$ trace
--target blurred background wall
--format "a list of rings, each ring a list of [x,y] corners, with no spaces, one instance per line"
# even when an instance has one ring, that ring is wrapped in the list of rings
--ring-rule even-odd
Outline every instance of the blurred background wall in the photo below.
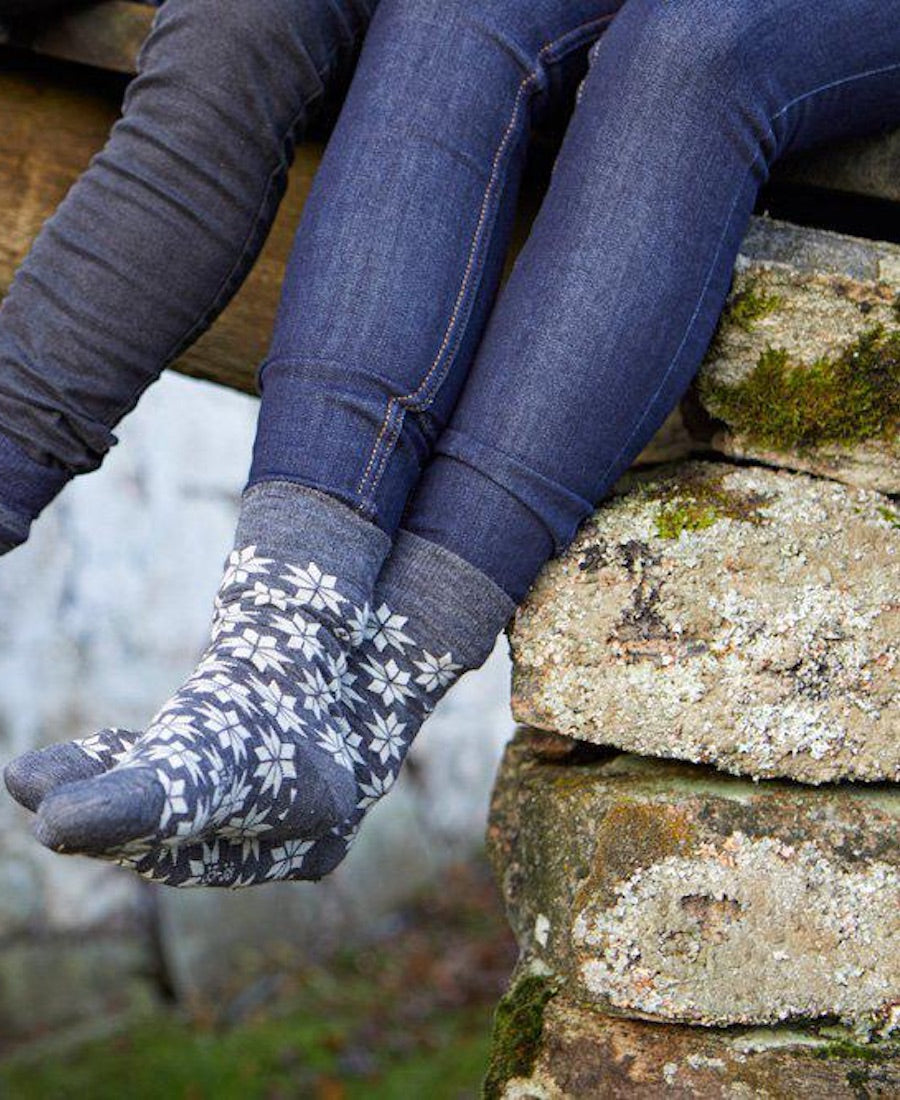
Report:
[[[373,812],[349,859],[329,880],[319,884],[287,884],[237,892],[181,891],[150,885],[115,867],[45,852],[29,835],[29,816],[4,795],[0,800],[0,1043],[113,1016],[173,994],[186,1002],[241,994],[292,962],[383,931],[405,900],[426,886],[440,886],[443,868],[479,850],[494,768],[512,725],[508,715],[508,660],[503,639],[489,662],[446,698],[417,742],[395,789]],[[108,724],[140,729],[192,668],[206,636],[211,604],[232,534],[253,434],[256,400],[210,385],[167,374],[121,428],[120,441],[101,470],[72,484],[37,523],[29,543],[0,561],[0,764],[30,747],[88,734]]]

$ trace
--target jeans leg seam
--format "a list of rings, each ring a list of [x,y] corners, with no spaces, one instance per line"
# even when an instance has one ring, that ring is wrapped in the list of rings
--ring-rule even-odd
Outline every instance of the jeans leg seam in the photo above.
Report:
[[[444,377],[449,366],[449,356],[444,357],[456,333],[459,318],[468,299],[473,274],[479,255],[478,250],[500,174],[500,167],[516,128],[522,104],[539,77],[541,65],[565,55],[553,56],[554,52],[564,43],[574,50],[589,34],[611,22],[614,13],[587,22],[546,44],[538,51],[537,64],[520,82],[507,126],[495,153],[457,297],[440,346],[425,376],[414,391],[389,399],[387,409],[364,471],[357,485],[357,493],[363,498],[368,487],[368,498],[373,497],[399,432],[405,409],[420,411],[428,406],[414,404],[436,375],[444,360],[446,364]]]
[[[900,63],[895,63],[878,67],[859,73],[833,80],[808,91],[787,102],[770,119],[771,124],[791,108],[804,101],[814,96],[830,90],[836,87],[872,76],[882,75],[900,69]]]

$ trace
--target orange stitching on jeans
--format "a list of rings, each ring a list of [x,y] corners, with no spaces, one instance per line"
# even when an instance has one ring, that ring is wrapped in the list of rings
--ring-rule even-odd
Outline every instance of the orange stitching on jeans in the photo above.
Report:
[[[374,475],[372,469],[391,422],[395,408],[415,400],[427,386],[441,364],[442,359],[455,333],[457,322],[468,293],[470,280],[478,254],[478,246],[488,215],[490,203],[494,195],[501,162],[516,126],[521,105],[527,92],[540,76],[540,67],[552,51],[562,43],[570,39],[580,40],[582,34],[590,30],[598,29],[612,20],[615,12],[580,25],[559,38],[543,45],[537,54],[537,66],[523,78],[517,91],[509,121],[494,156],[480,211],[458,295],[440,346],[428,371],[415,390],[410,393],[389,399],[385,414],[366,466],[357,486],[357,491],[361,496],[370,478],[377,485],[389,456],[390,448],[385,446]],[[395,428],[390,446],[395,442],[397,432]]]

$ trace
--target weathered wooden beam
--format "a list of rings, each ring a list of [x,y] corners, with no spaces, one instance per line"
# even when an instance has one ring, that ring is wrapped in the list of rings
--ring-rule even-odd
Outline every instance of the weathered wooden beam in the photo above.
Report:
[[[20,48],[29,49],[38,54],[123,73],[134,73],[140,47],[150,28],[156,8],[129,0],[105,0],[98,3],[54,15],[11,20],[6,31],[5,41]]]
[[[0,294],[4,293],[14,272],[43,223],[102,144],[119,110],[113,97],[74,82],[61,84],[36,75],[0,70]],[[247,391],[254,391],[254,371],[264,354],[275,313],[283,272],[296,223],[321,155],[321,147],[309,144],[299,147],[288,191],[270,239],[246,284],[217,323],[174,367],[182,372]]]

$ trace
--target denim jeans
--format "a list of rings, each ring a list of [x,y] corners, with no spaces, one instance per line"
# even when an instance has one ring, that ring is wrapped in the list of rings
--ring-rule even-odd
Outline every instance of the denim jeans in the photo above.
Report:
[[[651,437],[694,375],[727,292],[733,261],[759,187],[778,156],[809,145],[900,124],[900,20],[883,0],[532,0],[381,0],[347,101],[299,227],[270,354],[260,373],[263,397],[251,482],[284,477],[331,493],[392,533],[400,523],[475,564],[518,600],[545,559],[566,547],[578,526]],[[112,140],[40,236],[0,311],[0,538],[8,515],[24,514],[70,475],[96,465],[113,439],[111,428],[165,364],[202,331],[240,283],[270,226],[295,137],[327,89],[339,88],[374,0],[166,0]],[[542,207],[506,288],[497,289],[531,125],[567,102],[581,80],[581,94]]]
[[[294,145],[314,116],[333,111],[345,92],[375,0],[165,0],[139,58],[139,74],[129,85],[121,118],[104,147],[40,233],[0,309],[0,549],[23,539],[30,520],[71,475],[95,468],[115,439],[112,429],[159,373],[205,330],[241,284],[265,241],[282,195]],[[19,0],[0,0],[0,14],[16,9]]]
[[[532,0],[382,0],[297,235],[270,354],[260,373],[263,399],[251,481],[286,477],[335,495],[391,532],[399,524],[473,562],[518,601],[545,560],[568,545],[577,528],[654,434],[696,373],[726,296],[735,257],[759,188],[777,157],[808,146],[900,124],[900,21],[895,3],[871,0]],[[583,75],[584,51],[597,40],[546,198],[508,283],[494,304],[531,123]]]

